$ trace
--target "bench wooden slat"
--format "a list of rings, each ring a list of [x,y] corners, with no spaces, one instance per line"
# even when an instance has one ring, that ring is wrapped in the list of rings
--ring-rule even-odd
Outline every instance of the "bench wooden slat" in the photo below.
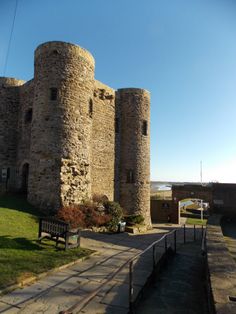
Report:
[[[64,240],[65,245],[65,249],[73,247],[76,247],[80,245],[80,232],[79,230],[75,231],[71,231],[70,228],[69,224],[62,221],[56,219],[52,217],[47,217],[49,218],[40,218],[39,223],[39,230],[38,237],[40,242],[43,238],[49,238],[52,240],[56,241],[56,246],[58,245],[59,239],[59,238],[63,238]],[[73,244],[69,244],[69,237],[75,235],[79,238],[77,238],[77,243]],[[42,236],[42,233],[46,233],[49,235]],[[50,237],[47,236],[50,235]]]

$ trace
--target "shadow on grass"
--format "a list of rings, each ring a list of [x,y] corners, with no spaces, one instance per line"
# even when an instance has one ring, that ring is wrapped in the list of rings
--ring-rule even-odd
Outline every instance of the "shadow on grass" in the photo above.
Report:
[[[2,235],[4,236],[0,236],[0,248],[3,249],[11,249],[30,250],[43,250],[43,247],[36,243],[36,241],[32,241],[28,239],[21,237],[15,238],[11,238],[11,237],[7,235]]]
[[[7,208],[23,212],[30,214],[34,217],[35,217],[35,220],[38,221],[38,217],[45,216],[45,214],[41,211],[33,206],[34,205],[29,204],[27,200],[25,195],[17,194],[6,194],[8,195],[1,196],[0,199],[0,207],[3,208]]]

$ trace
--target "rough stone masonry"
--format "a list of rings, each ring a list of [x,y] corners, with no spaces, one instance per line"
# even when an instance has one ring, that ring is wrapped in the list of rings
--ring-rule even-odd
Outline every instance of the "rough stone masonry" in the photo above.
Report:
[[[118,201],[128,214],[143,214],[147,225],[151,225],[150,218],[150,96],[147,90],[135,88],[128,88],[115,90],[94,79],[95,62],[93,57],[88,51],[74,44],[53,41],[41,44],[35,51],[34,66],[34,78],[27,82],[12,78],[0,77],[0,176],[1,186],[9,190],[23,190],[27,195],[29,202],[43,209],[51,208],[57,209],[61,206],[80,202],[85,199],[91,198],[94,194],[106,195],[109,199]]]

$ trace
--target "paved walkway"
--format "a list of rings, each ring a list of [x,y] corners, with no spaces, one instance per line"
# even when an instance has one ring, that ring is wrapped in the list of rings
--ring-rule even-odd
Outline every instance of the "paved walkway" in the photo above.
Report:
[[[225,240],[230,253],[236,262],[236,219],[223,219],[221,224],[224,237]]]
[[[185,313],[190,314],[207,314],[206,293],[204,289],[204,261],[201,255],[201,241],[196,242],[183,245],[178,249],[177,254],[169,264],[167,268],[157,277],[154,286],[148,290],[144,298],[140,303],[135,313],[140,314],[181,314]]]
[[[82,235],[81,246],[90,248],[98,252],[88,259],[62,271],[53,274],[29,286],[22,289],[18,289],[0,298],[0,313],[13,314],[17,313],[26,314],[40,313],[43,314],[57,314],[61,311],[69,308],[82,299],[90,292],[96,289],[104,281],[122,264],[137,253],[142,251],[150,244],[172,229],[178,227],[175,225],[155,226],[155,228],[147,233],[142,235],[131,235],[126,233],[109,235],[84,231]],[[128,309],[128,268],[122,271],[80,312],[83,313],[96,314],[109,313],[127,313]],[[140,290],[151,270],[152,264],[152,257],[150,252],[138,260],[134,268],[135,273],[134,290],[135,295]],[[179,235],[179,242],[183,240],[181,235]],[[159,248],[160,254],[163,248]]]

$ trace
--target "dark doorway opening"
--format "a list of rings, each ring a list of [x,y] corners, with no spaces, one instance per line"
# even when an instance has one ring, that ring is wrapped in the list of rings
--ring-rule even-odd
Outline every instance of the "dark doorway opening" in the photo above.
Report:
[[[28,182],[29,168],[29,164],[27,163],[25,163],[22,168],[22,180],[21,189],[23,193],[27,194],[28,190]]]

